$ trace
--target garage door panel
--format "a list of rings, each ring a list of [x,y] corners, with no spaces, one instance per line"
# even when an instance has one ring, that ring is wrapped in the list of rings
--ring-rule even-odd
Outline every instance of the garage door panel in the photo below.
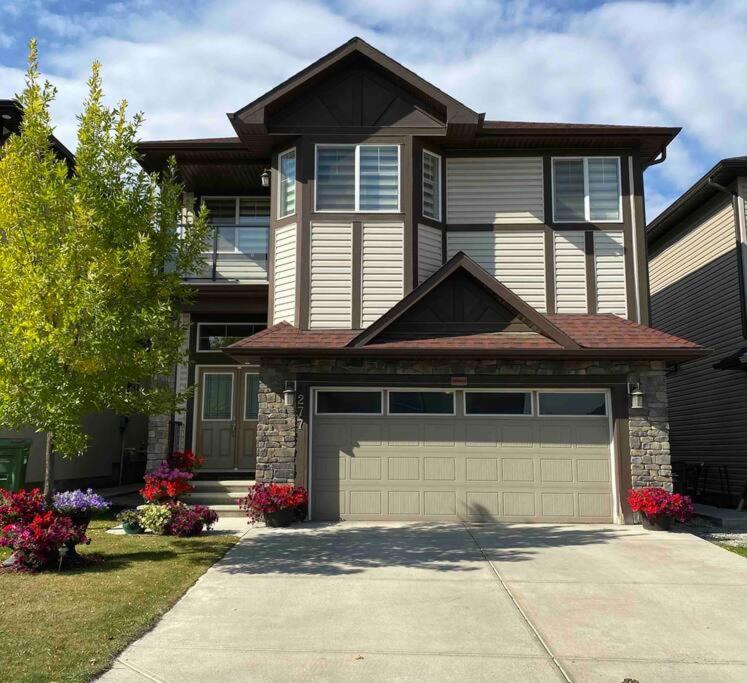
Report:
[[[569,459],[543,459],[540,463],[541,481],[544,483],[567,482],[573,482],[573,462]]]
[[[465,462],[466,468],[466,481],[498,481],[498,460],[495,458],[473,458],[467,457]]]
[[[501,458],[501,464],[502,480],[509,483],[514,482],[533,482],[535,478],[534,475],[534,463],[533,459],[525,458]]]
[[[314,519],[455,519],[563,522],[610,522],[612,514],[611,469],[607,417],[585,417],[571,418],[524,416],[495,418],[454,415],[413,417],[412,416],[316,416],[312,430],[313,452],[311,466],[312,512]]]

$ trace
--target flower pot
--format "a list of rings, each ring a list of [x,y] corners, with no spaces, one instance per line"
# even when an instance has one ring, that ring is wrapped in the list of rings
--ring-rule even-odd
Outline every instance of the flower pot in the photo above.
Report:
[[[669,531],[672,523],[673,519],[670,515],[656,515],[652,517],[649,517],[643,513],[642,518],[642,524],[645,529],[656,531]]]
[[[143,527],[139,524],[135,522],[123,522],[122,527],[125,534],[140,534],[144,532]]]
[[[274,512],[264,513],[264,520],[267,527],[286,527],[296,521],[296,513],[294,508],[286,508]]]

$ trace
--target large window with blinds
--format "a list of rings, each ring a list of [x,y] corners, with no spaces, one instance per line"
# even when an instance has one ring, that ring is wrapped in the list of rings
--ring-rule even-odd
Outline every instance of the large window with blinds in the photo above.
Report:
[[[441,157],[431,152],[424,150],[422,164],[422,185],[423,215],[432,219],[439,221],[441,220]]]
[[[316,166],[315,183],[316,187],[315,210],[321,212],[399,212],[400,158],[400,149],[398,145],[325,145],[316,146]]]
[[[265,257],[267,252],[270,216],[270,198],[265,196],[246,197],[203,197],[202,201],[209,212],[209,221],[215,227],[214,235],[210,236],[205,251],[210,254],[214,250],[219,254],[247,254]]]
[[[552,159],[553,218],[556,223],[597,222],[601,223],[620,222],[622,218],[622,207],[619,157],[564,157]]]

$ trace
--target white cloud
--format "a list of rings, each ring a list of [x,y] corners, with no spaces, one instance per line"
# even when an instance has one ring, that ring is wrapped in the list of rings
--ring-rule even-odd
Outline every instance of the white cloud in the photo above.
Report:
[[[329,0],[328,4],[298,0],[210,2],[179,4],[140,0],[135,11],[132,3],[92,5],[99,12],[67,16],[40,2],[34,13],[37,27],[50,37],[41,43],[41,62],[61,90],[55,109],[61,138],[73,147],[75,120],[91,60],[102,60],[106,91],[112,99],[127,98],[133,109],[146,112],[143,138],[174,138],[233,134],[224,114],[240,107],[354,35],[359,35],[471,106],[495,119],[572,121],[681,125],[686,131],[672,147],[668,161],[647,173],[649,216],[701,174],[718,158],[744,153],[747,146],[747,90],[744,83],[747,61],[744,39],[747,29],[747,4],[741,0],[692,0],[670,4],[655,2],[610,2],[593,9],[569,10],[565,3],[524,0],[462,2],[458,0]],[[18,69],[0,69],[0,79],[17,90],[22,80]],[[14,35],[16,42],[25,42],[27,35]]]

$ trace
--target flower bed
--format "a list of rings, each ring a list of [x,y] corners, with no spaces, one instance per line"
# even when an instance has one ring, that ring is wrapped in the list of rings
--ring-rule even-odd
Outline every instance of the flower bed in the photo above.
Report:
[[[69,562],[78,557],[75,548],[77,544],[90,542],[86,534],[89,521],[94,513],[108,509],[109,505],[103,498],[89,489],[85,492],[79,490],[62,492],[55,495],[51,506],[47,505],[39,489],[23,490],[13,493],[0,488],[0,546],[7,547],[14,552],[7,567],[16,570],[37,571],[56,564],[60,565],[64,557]]]

